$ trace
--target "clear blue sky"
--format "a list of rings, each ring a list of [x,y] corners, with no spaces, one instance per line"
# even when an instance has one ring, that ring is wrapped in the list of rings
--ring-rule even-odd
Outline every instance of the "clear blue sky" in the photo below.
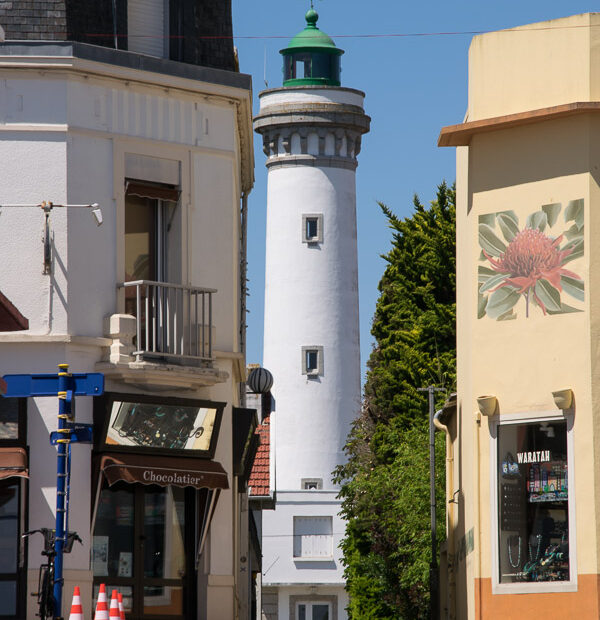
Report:
[[[366,93],[365,108],[372,119],[371,132],[364,136],[357,172],[357,197],[361,351],[363,369],[372,347],[370,327],[378,295],[377,286],[386,264],[380,256],[390,249],[390,232],[376,201],[383,201],[399,216],[410,215],[415,192],[426,204],[434,198],[437,185],[444,179],[451,183],[455,180],[455,149],[435,146],[441,126],[462,122],[466,110],[467,94],[467,53],[473,34],[442,34],[427,36],[392,36],[358,37],[364,35],[475,32],[497,30],[594,10],[594,3],[574,0],[505,0],[501,3],[478,0],[403,2],[396,0],[315,0],[314,5],[320,16],[318,24],[346,52],[342,57],[342,85],[360,89]],[[304,15],[309,5],[309,0],[233,0],[233,19],[235,42],[239,52],[241,71],[253,75],[254,111],[258,111],[257,94],[264,89],[265,61],[268,87],[280,87],[282,82],[280,49],[304,26]],[[255,186],[249,198],[249,229],[248,250],[250,286],[247,361],[260,363],[262,359],[266,193],[267,174],[260,136],[255,135]]]

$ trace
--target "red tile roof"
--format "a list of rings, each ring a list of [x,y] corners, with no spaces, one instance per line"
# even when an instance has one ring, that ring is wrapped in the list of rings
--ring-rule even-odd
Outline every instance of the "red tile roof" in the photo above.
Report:
[[[270,495],[270,414],[266,414],[262,423],[258,425],[256,432],[260,437],[260,444],[257,451],[248,483],[248,487],[250,487],[250,497],[262,497]]]
[[[0,331],[17,331],[29,329],[29,322],[5,296],[0,291]]]

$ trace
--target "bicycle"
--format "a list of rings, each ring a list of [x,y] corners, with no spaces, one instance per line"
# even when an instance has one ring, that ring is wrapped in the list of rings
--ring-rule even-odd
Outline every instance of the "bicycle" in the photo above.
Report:
[[[24,538],[36,533],[41,533],[44,538],[44,548],[41,552],[41,555],[46,557],[48,561],[40,566],[38,580],[38,591],[30,594],[37,597],[38,611],[37,615],[43,620],[53,620],[55,611],[54,590],[55,579],[54,578],[54,568],[56,553],[54,548],[55,540],[55,530],[48,528],[42,528],[26,532],[21,536]],[[64,549],[65,554],[71,552],[74,541],[83,542],[76,532],[69,532]]]

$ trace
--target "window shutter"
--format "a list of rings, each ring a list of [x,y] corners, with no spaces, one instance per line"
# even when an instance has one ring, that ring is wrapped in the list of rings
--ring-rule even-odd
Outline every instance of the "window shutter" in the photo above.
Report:
[[[165,57],[165,13],[164,0],[128,0],[128,47],[130,51],[161,57]]]
[[[320,517],[294,517],[294,557],[307,558],[314,558],[331,557],[333,553],[332,517],[326,516]]]

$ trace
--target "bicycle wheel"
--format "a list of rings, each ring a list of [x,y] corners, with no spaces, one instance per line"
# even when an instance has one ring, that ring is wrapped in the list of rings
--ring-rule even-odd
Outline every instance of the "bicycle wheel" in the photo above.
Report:
[[[53,576],[50,568],[46,566],[46,568],[43,573],[41,587],[38,597],[39,609],[39,615],[42,620],[52,620],[54,611],[53,584]]]

